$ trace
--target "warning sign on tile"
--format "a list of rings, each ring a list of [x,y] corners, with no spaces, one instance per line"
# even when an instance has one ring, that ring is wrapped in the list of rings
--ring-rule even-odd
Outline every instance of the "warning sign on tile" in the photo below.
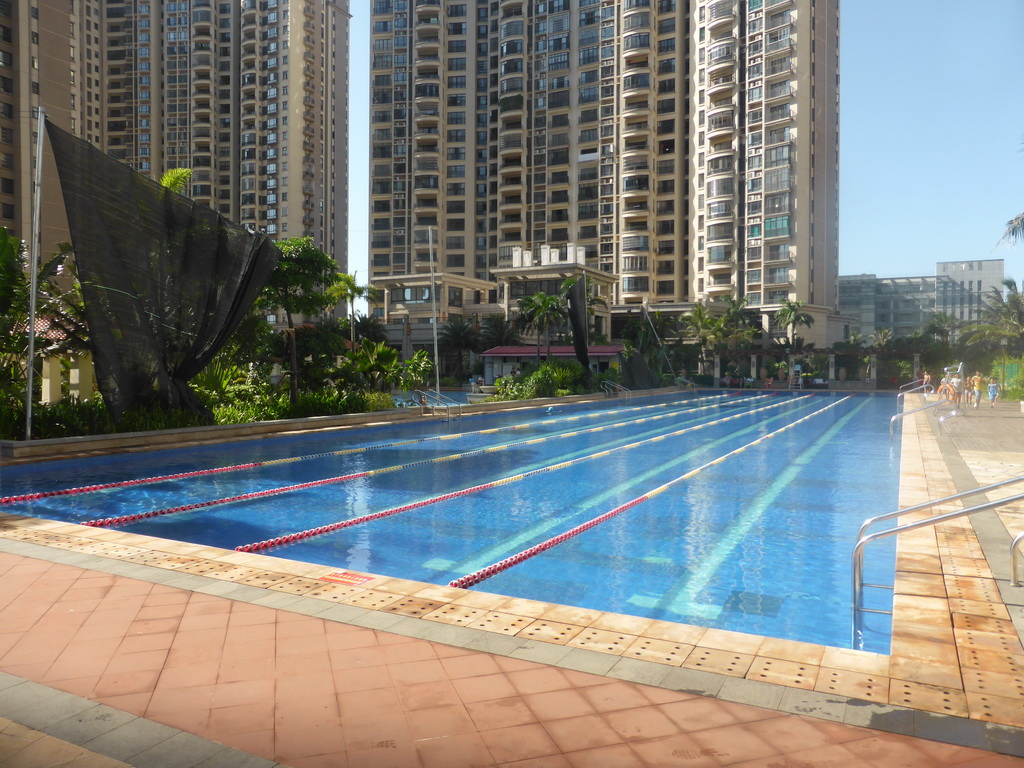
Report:
[[[321,580],[350,585],[359,585],[373,580],[374,577],[345,571],[343,572],[333,572],[324,576],[320,576]]]

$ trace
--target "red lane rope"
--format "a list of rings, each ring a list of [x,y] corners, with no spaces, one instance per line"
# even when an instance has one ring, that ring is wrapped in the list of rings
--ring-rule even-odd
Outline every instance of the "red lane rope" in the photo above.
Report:
[[[479,454],[490,453],[531,444],[601,431],[622,425],[627,422],[614,422],[585,429],[482,448],[464,452],[360,472],[266,490],[144,512],[86,521],[84,525],[95,527],[108,527],[133,523],[138,521],[241,501],[263,498],[325,485],[334,484],[433,463],[456,460]],[[718,407],[717,404],[681,412],[635,419],[629,423],[635,424],[688,414],[701,410]]]
[[[55,497],[96,492],[104,490],[163,482],[295,462],[376,450],[438,440],[445,440],[474,435],[487,434],[523,429],[533,426],[598,417],[607,411],[551,419],[469,432],[415,439],[314,454],[196,470],[172,474],[46,491],[4,497],[0,497],[0,506],[25,501],[33,501]],[[706,399],[716,399],[724,396],[713,396],[709,398],[694,398],[618,410],[622,413],[670,406],[686,402],[694,402]]]
[[[729,452],[666,483],[603,514],[518,553],[472,573],[451,581],[448,586],[460,588],[468,588],[550,549],[664,492],[673,486],[692,477],[710,467],[718,464],[726,459],[792,428],[798,424],[836,406],[849,399],[848,396],[809,414],[783,427]]]
[[[703,424],[693,426],[655,437],[579,457],[456,491],[397,507],[338,522],[235,547],[236,551],[253,552],[295,542],[414,509],[519,481],[532,476],[574,465],[588,460],[605,457],[619,451],[629,450],[638,446],[709,427],[765,410],[777,408],[810,397],[806,395],[781,403],[747,411]],[[546,438],[539,438],[530,442],[536,442]]]

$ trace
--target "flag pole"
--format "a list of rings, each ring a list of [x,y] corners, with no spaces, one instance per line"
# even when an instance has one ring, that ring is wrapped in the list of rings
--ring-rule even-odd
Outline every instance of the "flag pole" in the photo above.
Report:
[[[41,107],[37,107],[37,140],[34,175],[33,218],[31,235],[29,272],[30,286],[30,299],[28,329],[27,373],[26,396],[26,426],[25,441],[31,441],[34,379],[34,366],[39,255],[41,236],[41,187],[43,148],[45,128],[45,110]]]

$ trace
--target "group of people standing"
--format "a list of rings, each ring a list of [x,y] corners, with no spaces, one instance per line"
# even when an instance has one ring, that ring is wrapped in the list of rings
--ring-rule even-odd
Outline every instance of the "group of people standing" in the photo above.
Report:
[[[972,376],[962,377],[958,371],[953,371],[942,378],[936,391],[938,395],[952,401],[955,407],[959,408],[962,404],[966,407],[978,408],[981,403],[986,380],[979,370]],[[991,377],[987,385],[990,407],[994,408],[999,395],[999,383],[995,377]],[[932,381],[931,376],[926,370],[921,378],[924,385],[930,385]]]

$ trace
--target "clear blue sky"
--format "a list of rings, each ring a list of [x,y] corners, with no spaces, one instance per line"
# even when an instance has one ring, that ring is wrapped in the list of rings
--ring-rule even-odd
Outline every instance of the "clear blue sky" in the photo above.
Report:
[[[1024,0],[984,0],[968,3],[956,0],[845,0],[841,6],[840,274],[873,273],[883,277],[934,274],[934,262],[1005,258],[1007,275],[1024,280],[1024,244],[1011,247],[998,242],[1008,220],[1024,210],[1024,44]],[[350,204],[349,271],[367,281],[370,2],[363,0],[351,2]]]

